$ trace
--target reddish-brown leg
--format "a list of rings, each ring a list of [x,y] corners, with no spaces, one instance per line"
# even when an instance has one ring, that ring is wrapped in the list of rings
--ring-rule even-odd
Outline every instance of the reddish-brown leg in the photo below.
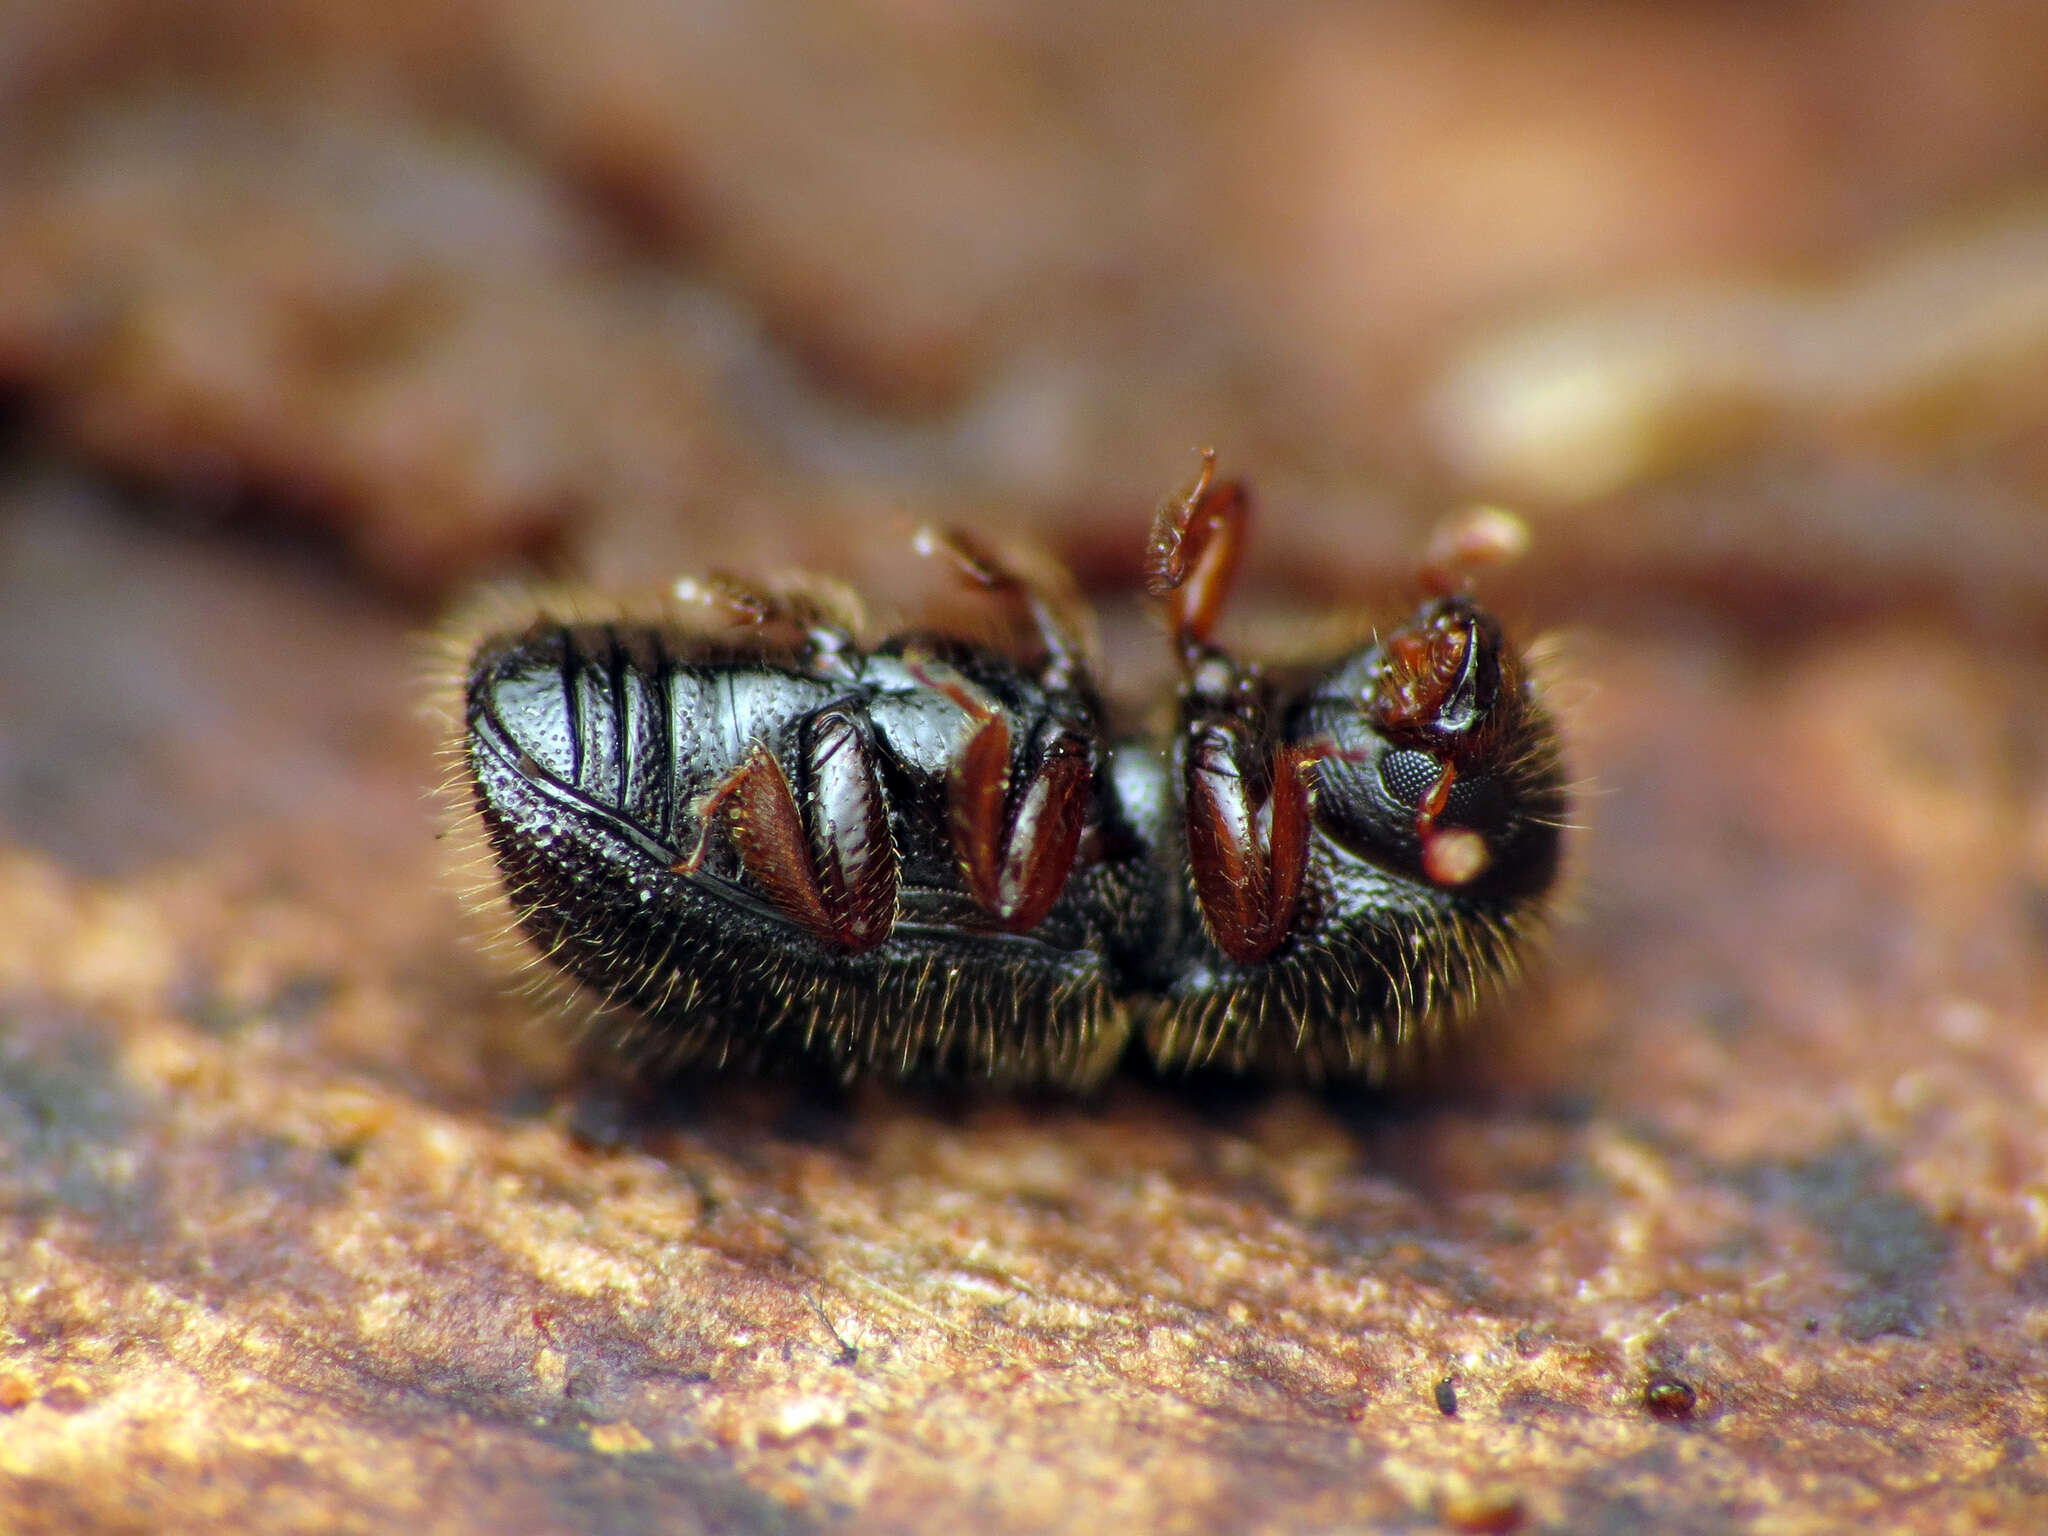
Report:
[[[1449,596],[1469,591],[1477,574],[1488,568],[1514,563],[1526,554],[1531,538],[1527,525],[1519,516],[1495,506],[1476,506],[1445,517],[1432,530],[1418,575],[1424,590],[1436,596]]]
[[[826,944],[851,954],[871,949],[888,938],[893,927],[898,883],[898,860],[890,838],[886,806],[863,725],[843,710],[826,710],[808,721],[803,744],[810,812],[808,823],[780,761],[763,743],[753,743],[733,771],[698,802],[702,831],[696,851],[675,866],[677,873],[692,874],[701,866],[712,827],[724,823],[743,868],[783,913]]]
[[[1186,656],[1205,647],[1239,565],[1251,515],[1251,496],[1241,481],[1214,481],[1214,450],[1204,451],[1202,468],[1195,482],[1178,498],[1163,505],[1155,519],[1147,555],[1148,589],[1168,601],[1169,622],[1175,642]]]
[[[1038,580],[1019,573],[978,539],[962,529],[924,526],[914,530],[913,549],[923,557],[944,559],[965,582],[1013,604],[1030,625],[1042,652],[1039,679],[1051,688],[1067,687],[1081,675],[1093,642],[1087,614],[1068,582],[1062,587],[1059,570],[1040,571]]]
[[[976,898],[1009,929],[1022,932],[1038,926],[1063,890],[1077,854],[1085,820],[1092,775],[1085,742],[1073,733],[1061,732],[1047,743],[999,843],[977,827],[971,867],[978,872],[996,867],[992,900]],[[984,887],[989,884],[985,874],[977,875]]]
[[[709,608],[736,627],[783,625],[805,630],[824,628],[856,633],[865,620],[858,594],[843,584],[812,573],[795,573],[767,583],[758,583],[716,570],[704,576],[686,576],[675,581],[672,591],[677,601]]]
[[[1483,837],[1467,829],[1440,827],[1438,823],[1448,805],[1450,795],[1460,775],[1456,763],[1439,758],[1437,775],[1418,801],[1415,829],[1421,849],[1423,873],[1436,885],[1451,886],[1465,884],[1483,872],[1491,858]]]
[[[1274,752],[1263,796],[1246,773],[1250,736],[1236,721],[1216,721],[1201,726],[1190,739],[1186,768],[1187,828],[1190,867],[1208,931],[1219,949],[1233,961],[1249,965],[1264,961],[1292,931],[1308,860],[1310,819],[1309,788],[1311,765],[1324,753],[1315,746],[1285,746]]]
[[[858,596],[846,587],[822,577],[799,574],[760,586],[724,573],[715,572],[705,577],[686,577],[674,583],[676,601],[708,609],[729,626],[776,632],[806,644],[814,676],[850,675],[854,637],[864,628],[865,618]]]
[[[963,683],[919,669],[913,669],[920,682],[941,692],[978,723],[955,760],[947,781],[950,837],[975,903],[1011,931],[1026,932],[1042,921],[1064,887],[1076,857],[1086,817],[1092,772],[1085,742],[1075,733],[1061,731],[1047,740],[1013,813],[1009,815],[1011,736],[1005,715]]]
[[[813,868],[828,911],[834,914],[844,946],[864,950],[886,939],[894,926],[899,864],[890,832],[887,804],[876,767],[873,748],[864,723],[842,710],[828,710],[810,718],[803,737],[808,775],[808,829]]]
[[[1476,877],[1487,865],[1485,841],[1468,831],[1438,826],[1454,787],[1465,771],[1484,772],[1498,756],[1507,735],[1508,712],[1521,694],[1520,673],[1495,624],[1468,603],[1456,598],[1433,601],[1410,623],[1382,640],[1383,662],[1368,712],[1380,733],[1398,744],[1429,752],[1437,763],[1438,774],[1418,801],[1415,831],[1422,848],[1424,872],[1438,885],[1458,885]]]
[[[793,617],[773,593],[725,573],[713,572],[705,576],[687,576],[676,580],[673,590],[678,602],[708,607],[721,615],[725,622],[737,626],[758,626]]]

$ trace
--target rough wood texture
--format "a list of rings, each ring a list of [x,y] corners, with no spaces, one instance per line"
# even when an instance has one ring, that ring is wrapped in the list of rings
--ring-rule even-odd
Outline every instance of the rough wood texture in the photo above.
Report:
[[[1729,268],[1825,248],[1857,284],[1869,237],[2028,173],[2045,100],[2005,7],[1785,9],[1785,21],[1652,6],[1617,31],[1411,2],[1365,37],[1347,10],[1304,7],[1253,41],[1197,29],[1249,82],[1218,125],[1200,108],[1237,77],[1159,60],[1141,11],[1085,36],[894,11],[853,102],[784,67],[789,117],[757,123],[719,72],[803,55],[790,22],[557,26],[549,6],[272,7],[278,20],[184,55],[112,1],[1,16],[0,372],[21,407],[0,474],[0,1528],[25,1531],[1109,1530],[2022,1531],[2048,1526],[2048,688],[2043,351],[2022,269],[1964,229],[1936,240],[2007,320],[1957,367],[1813,400],[1669,393],[1638,424],[1636,467],[1597,500],[1541,503],[1535,563],[1503,592],[1556,647],[1575,769],[1588,777],[1571,921],[1544,982],[1493,1021],[1460,1073],[1392,1100],[1126,1078],[1092,1102],[866,1089],[840,1104],[776,1083],[625,1088],[582,1066],[471,950],[433,842],[431,729],[418,718],[417,596],[542,546],[602,575],[805,559],[886,577],[901,506],[1038,529],[1101,583],[1130,575],[1149,497],[1206,434],[1269,491],[1251,583],[1270,608],[1389,589],[1427,511],[1465,492],[1416,382],[1459,376],[1462,325],[1591,268],[1653,282],[1695,250]],[[1483,227],[1444,177],[1470,163],[1504,165]],[[1489,96],[1468,141],[1451,157],[1431,103]],[[1306,144],[1305,190],[1273,188],[1261,167]],[[1135,677],[1157,637],[1123,622],[1111,650]],[[1485,151],[1541,129],[1542,174]],[[837,177],[836,112],[874,166]],[[1333,245],[1402,226],[1353,272]],[[312,520],[347,553],[261,531]],[[1572,218],[1535,218],[1574,166]],[[923,134],[959,156],[925,176]],[[1398,325],[1362,315],[1424,293]],[[1828,108],[1826,152],[1798,126]]]

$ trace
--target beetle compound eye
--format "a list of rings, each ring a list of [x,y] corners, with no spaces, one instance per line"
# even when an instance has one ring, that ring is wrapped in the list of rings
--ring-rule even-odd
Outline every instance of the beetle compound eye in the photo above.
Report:
[[[1409,810],[1415,810],[1440,777],[1442,764],[1431,754],[1414,749],[1396,749],[1385,753],[1380,759],[1379,774],[1381,782],[1392,799]]]
[[[1509,793],[1496,774],[1478,771],[1455,774],[1429,818],[1436,825],[1461,827],[1485,834],[1502,826],[1509,817]],[[1428,753],[1409,749],[1397,749],[1386,752],[1379,762],[1379,778],[1389,798],[1411,813],[1421,813],[1443,780],[1443,761]]]
[[[496,877],[493,903],[554,969],[593,996],[613,1039],[658,1062],[764,1065],[805,1058],[847,1078],[866,1072],[1087,1085],[1106,1073],[1138,1030],[1160,1066],[1217,1065],[1305,1077],[1387,1078],[1517,968],[1542,924],[1566,807],[1555,732],[1498,623],[1461,591],[1481,560],[1459,545],[1424,586],[1438,593],[1378,642],[1285,683],[1211,642],[1246,542],[1252,497],[1205,459],[1201,478],[1159,514],[1146,566],[1180,673],[1172,710],[1149,738],[1114,739],[1105,725],[1086,622],[1067,581],[961,534],[928,530],[920,541],[1009,619],[998,644],[933,627],[873,637],[852,594],[821,578],[686,580],[678,595],[712,615],[570,623],[544,617],[466,648],[461,789]]]

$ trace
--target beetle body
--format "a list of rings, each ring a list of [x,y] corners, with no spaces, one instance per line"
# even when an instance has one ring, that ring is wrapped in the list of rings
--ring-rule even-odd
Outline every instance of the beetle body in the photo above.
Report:
[[[625,1021],[619,1037],[665,1060],[760,1066],[801,1056],[835,1071],[1085,1084],[1106,1073],[1135,1033],[1160,1064],[1381,1079],[1519,966],[1555,878],[1564,795],[1553,729],[1494,620],[1459,595],[1432,598],[1407,624],[1320,669],[1273,678],[1208,643],[1241,544],[1249,503],[1239,486],[1214,484],[1204,477],[1160,514],[1151,564],[1183,670],[1170,739],[1113,739],[1070,604],[957,535],[920,536],[974,584],[1014,604],[1031,622],[1023,644],[993,646],[915,630],[866,643],[855,620],[797,592],[755,591],[725,580],[692,589],[725,605],[725,622],[532,620],[473,649],[464,676],[463,779],[501,889],[521,934]]]
[[[1109,956],[1130,951],[1150,880],[1144,844],[1121,822],[1095,759],[1101,734],[1090,699],[1047,688],[1007,658],[943,644],[862,654],[841,643],[743,646],[658,625],[540,623],[479,650],[467,686],[467,757],[484,833],[519,925],[556,966],[643,1019],[646,1043],[667,1057],[754,1064],[803,1053],[837,1071],[1075,1080],[1098,1074],[1127,1031]],[[1080,747],[1087,791],[1073,800],[1092,857],[1033,910],[1005,915],[978,905],[954,843],[948,775],[984,721],[972,709],[992,709],[1011,748],[1005,789],[1051,752]],[[933,684],[961,689],[968,708]]]

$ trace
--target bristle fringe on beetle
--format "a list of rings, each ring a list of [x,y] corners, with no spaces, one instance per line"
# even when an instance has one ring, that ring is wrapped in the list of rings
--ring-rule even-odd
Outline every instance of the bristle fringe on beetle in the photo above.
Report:
[[[1159,512],[1146,563],[1180,666],[1171,738],[1115,734],[1096,680],[1088,618],[1058,573],[1024,572],[960,533],[922,531],[917,544],[1015,615],[1021,643],[999,646],[913,628],[867,644],[857,604],[832,583],[684,582],[675,612],[645,622],[543,616],[485,639],[467,655],[458,781],[517,929],[561,973],[601,999],[627,1046],[661,1062],[761,1066],[807,1058],[838,1074],[931,1075],[1082,1086],[1104,1076],[1135,1038],[1162,1068],[1217,1066],[1301,1077],[1382,1080],[1519,970],[1556,881],[1566,797],[1554,726],[1496,621],[1461,591],[1469,562],[1454,550],[1425,573],[1435,592],[1400,626],[1316,667],[1260,668],[1210,643],[1250,521],[1250,495],[1205,460],[1198,480]]]

